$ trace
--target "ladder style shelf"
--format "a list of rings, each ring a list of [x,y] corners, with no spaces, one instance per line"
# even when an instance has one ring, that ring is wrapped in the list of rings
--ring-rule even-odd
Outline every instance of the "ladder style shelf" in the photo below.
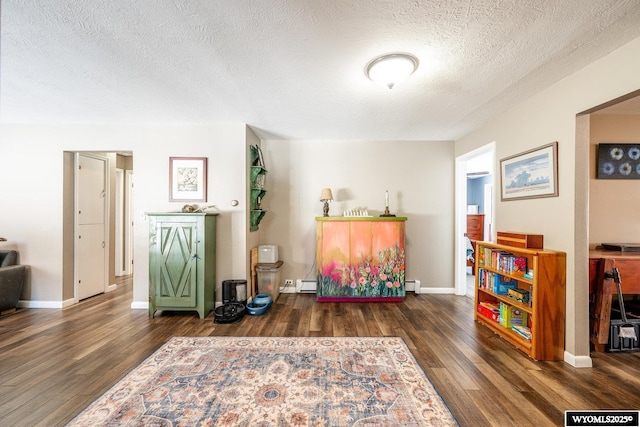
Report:
[[[559,251],[521,248],[479,241],[476,248],[475,293],[475,306],[474,319],[479,323],[486,326],[535,360],[564,360],[565,318],[566,254]],[[530,339],[513,329],[505,319],[506,314],[515,312],[526,317],[526,321],[515,319],[516,327],[520,321],[530,329]],[[482,307],[501,306],[502,322],[483,314],[488,312]],[[528,291],[528,300],[520,301],[513,299],[519,295],[509,295],[508,288]]]
[[[267,170],[263,167],[260,149],[256,146],[252,145],[250,147],[251,154],[250,163],[250,231],[256,231],[259,229],[259,225],[262,219],[266,215],[266,210],[263,210],[261,204],[263,197],[266,195],[265,182]]]

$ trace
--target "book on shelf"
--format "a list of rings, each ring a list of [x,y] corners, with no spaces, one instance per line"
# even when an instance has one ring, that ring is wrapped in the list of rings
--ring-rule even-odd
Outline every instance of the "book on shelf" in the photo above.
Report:
[[[528,317],[527,313],[516,307],[500,301],[500,323],[505,327],[510,328],[514,326],[526,326],[528,321]]]
[[[530,304],[530,294],[529,290],[518,288],[510,288],[507,292],[507,296],[515,300],[524,304]]]
[[[528,340],[531,340],[531,331],[529,327],[520,325],[515,325],[510,328],[514,331],[519,335]]]
[[[478,247],[478,264],[484,266],[490,267],[508,273],[526,273],[527,269],[527,258],[522,256],[518,256],[504,250],[497,249],[486,247]]]
[[[489,271],[483,269],[479,269],[478,278],[478,287],[488,290],[497,294],[507,294],[509,289],[517,287],[517,280]]]
[[[499,322],[500,309],[498,304],[487,301],[483,301],[478,304],[477,309],[480,314],[485,317],[497,323]]]

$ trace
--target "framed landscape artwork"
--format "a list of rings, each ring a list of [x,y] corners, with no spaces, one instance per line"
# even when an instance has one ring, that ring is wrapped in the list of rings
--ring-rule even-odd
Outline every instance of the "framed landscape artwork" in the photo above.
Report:
[[[207,157],[170,157],[169,177],[170,181],[169,196],[169,201],[192,202],[207,202]]]
[[[558,170],[557,157],[558,141],[500,160],[501,201],[558,196],[558,185],[557,176]]]

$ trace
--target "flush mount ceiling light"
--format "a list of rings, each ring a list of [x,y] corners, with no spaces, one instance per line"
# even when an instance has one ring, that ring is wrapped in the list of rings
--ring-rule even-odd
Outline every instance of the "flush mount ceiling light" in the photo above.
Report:
[[[419,62],[415,56],[405,53],[390,53],[375,58],[368,63],[365,69],[365,73],[367,77],[377,84],[387,87],[390,89],[403,82],[417,69]]]

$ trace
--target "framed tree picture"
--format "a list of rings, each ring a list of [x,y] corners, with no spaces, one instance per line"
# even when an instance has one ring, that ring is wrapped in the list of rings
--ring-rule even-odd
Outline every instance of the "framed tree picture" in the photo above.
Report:
[[[558,170],[557,155],[558,145],[558,141],[500,160],[501,201],[558,196],[558,182],[557,178]]]
[[[170,157],[169,174],[169,201],[174,202],[207,202],[207,157]]]

